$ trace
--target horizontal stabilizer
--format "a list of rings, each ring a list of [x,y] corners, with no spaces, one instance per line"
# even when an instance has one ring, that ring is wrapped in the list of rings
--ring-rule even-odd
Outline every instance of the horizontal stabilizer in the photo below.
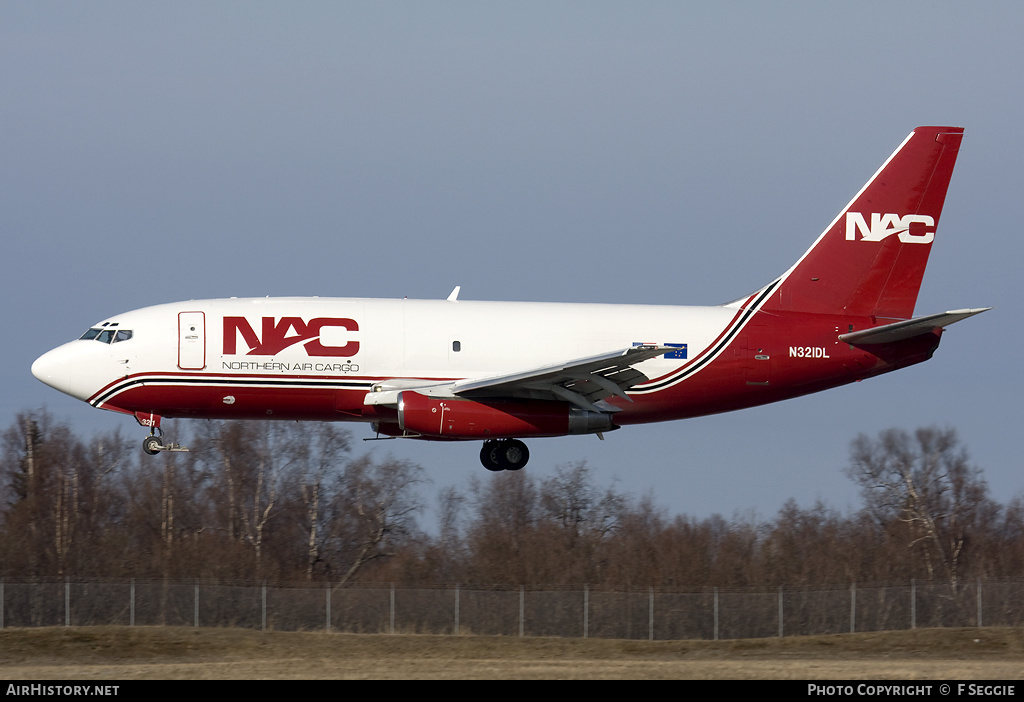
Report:
[[[959,321],[983,312],[993,308],[987,308],[965,309],[945,312],[898,322],[878,327],[841,334],[838,338],[844,342],[856,345],[890,343],[900,341],[941,329]]]

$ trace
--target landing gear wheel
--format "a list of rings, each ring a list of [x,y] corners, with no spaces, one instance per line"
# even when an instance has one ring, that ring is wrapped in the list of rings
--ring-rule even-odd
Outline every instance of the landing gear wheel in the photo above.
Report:
[[[525,466],[529,459],[529,451],[526,445],[521,441],[513,439],[502,442],[500,451],[505,470],[510,470],[514,471],[519,470]]]
[[[489,440],[484,442],[480,455],[481,464],[487,469],[496,472],[504,470],[518,470],[524,467],[529,459],[529,450],[523,442],[515,439],[508,439],[504,440]]]
[[[480,459],[483,466],[489,471],[498,472],[505,469],[500,460],[500,443],[493,440],[484,441],[480,454]]]
[[[146,438],[143,442],[143,448],[144,452],[150,455],[155,455],[160,453],[162,445],[159,437],[151,435]]]

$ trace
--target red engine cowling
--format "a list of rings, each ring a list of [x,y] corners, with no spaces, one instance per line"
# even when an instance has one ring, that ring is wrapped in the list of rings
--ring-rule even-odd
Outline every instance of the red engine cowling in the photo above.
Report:
[[[608,431],[618,428],[612,421],[610,414],[579,409],[565,403],[539,400],[486,400],[480,401],[446,398],[432,398],[413,391],[404,391],[399,394],[398,411],[399,426],[405,432],[424,436],[451,439],[519,438],[594,433]]]

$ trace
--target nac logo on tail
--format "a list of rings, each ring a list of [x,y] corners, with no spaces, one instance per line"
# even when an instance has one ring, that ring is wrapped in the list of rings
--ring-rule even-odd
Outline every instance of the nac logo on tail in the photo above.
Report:
[[[859,230],[861,236],[860,241],[868,241],[877,242],[895,234],[902,243],[930,244],[933,240],[935,224],[933,216],[910,214],[901,216],[893,213],[870,213],[870,224],[860,212],[846,212],[846,240],[853,241],[857,239],[856,235]]]

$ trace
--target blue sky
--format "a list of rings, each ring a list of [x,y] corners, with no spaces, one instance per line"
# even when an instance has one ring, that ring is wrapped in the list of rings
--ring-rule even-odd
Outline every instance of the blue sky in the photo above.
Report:
[[[852,438],[892,427],[955,426],[1000,502],[1024,493],[1024,473],[1015,438],[1023,376],[1015,355],[1024,334],[1016,295],[1024,246],[1013,210],[1022,194],[1024,5],[1009,3],[614,3],[590,2],[352,2],[1,3],[0,11],[0,221],[3,227],[0,278],[9,343],[0,368],[0,427],[19,411],[44,406],[83,433],[114,428],[146,434],[126,417],[94,410],[41,384],[28,373],[33,359],[111,314],[152,304],[206,297],[289,295],[444,298],[458,284],[463,299],[716,305],[755,290],[788,268],[908,133],[922,123],[964,126],[966,132],[916,312],[995,305],[997,309],[952,327],[932,361],[881,378],[786,403],[714,417],[624,429],[607,436],[533,440],[530,470],[545,476],[559,463],[586,459],[601,481],[637,495],[650,493],[670,513],[772,516],[788,498],[845,509],[859,504],[855,486],[841,474]],[[481,474],[476,445],[390,441],[361,445],[358,449],[417,460],[440,487]]]

